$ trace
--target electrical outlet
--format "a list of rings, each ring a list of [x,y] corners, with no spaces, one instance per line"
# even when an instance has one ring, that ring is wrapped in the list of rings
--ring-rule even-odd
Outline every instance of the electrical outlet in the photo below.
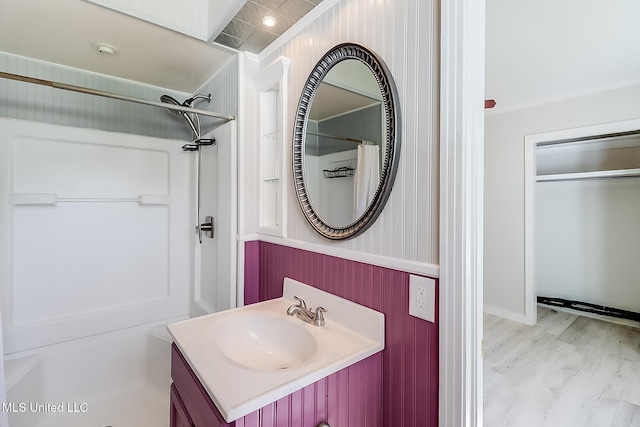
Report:
[[[426,295],[426,290],[424,286],[418,285],[416,288],[416,304],[418,309],[421,310],[426,310],[427,308]]]
[[[409,304],[409,314],[416,317],[432,322],[435,322],[435,281],[432,279],[420,276],[410,275]]]

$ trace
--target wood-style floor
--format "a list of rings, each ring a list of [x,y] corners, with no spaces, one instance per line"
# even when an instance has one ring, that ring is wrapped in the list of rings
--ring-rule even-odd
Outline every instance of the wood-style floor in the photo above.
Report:
[[[516,426],[521,427],[629,427],[640,427],[640,329],[539,307],[537,325],[529,326],[486,314],[484,320],[484,427]]]

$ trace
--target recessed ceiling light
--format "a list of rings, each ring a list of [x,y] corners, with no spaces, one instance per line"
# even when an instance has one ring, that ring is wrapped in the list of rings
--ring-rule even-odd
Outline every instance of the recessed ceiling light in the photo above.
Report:
[[[268,27],[272,27],[276,25],[277,21],[275,17],[268,15],[262,18],[262,24]]]
[[[117,49],[114,47],[110,45],[102,43],[95,43],[92,45],[100,54],[107,55],[113,55],[117,53]]]

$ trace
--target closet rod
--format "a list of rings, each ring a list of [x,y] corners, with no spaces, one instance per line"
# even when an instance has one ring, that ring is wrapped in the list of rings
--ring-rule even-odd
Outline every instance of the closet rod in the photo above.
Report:
[[[589,172],[567,173],[557,174],[539,175],[535,178],[537,182],[570,181],[601,179],[608,179],[627,178],[640,177],[640,168],[633,169],[607,170]]]
[[[235,120],[235,116],[216,113],[210,111],[181,106],[172,104],[150,101],[98,90],[56,82],[13,74],[0,71],[0,77],[7,79],[41,85],[59,89],[87,94],[131,102],[184,112],[193,113],[223,119],[227,121]]]
[[[312,135],[330,138],[333,139],[362,144],[364,143],[364,140],[338,136],[334,136],[329,134],[319,133],[308,131],[305,133]]]

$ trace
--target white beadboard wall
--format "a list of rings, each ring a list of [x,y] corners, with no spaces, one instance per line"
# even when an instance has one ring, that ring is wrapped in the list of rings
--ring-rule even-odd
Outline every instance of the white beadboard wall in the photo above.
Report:
[[[289,135],[293,135],[293,124],[300,93],[309,72],[323,54],[335,45],[344,42],[358,42],[374,50],[387,64],[395,80],[399,92],[401,119],[401,158],[393,191],[383,212],[372,227],[356,238],[340,242],[331,242],[321,237],[308,225],[301,212],[294,192],[289,190],[287,206],[287,238],[392,258],[437,265],[439,261],[438,211],[439,165],[438,137],[439,133],[439,0],[343,0],[303,30],[290,41],[263,60],[260,67],[266,67],[279,56],[289,57],[292,62],[288,88]],[[291,150],[287,150],[289,157],[286,162],[291,165]],[[289,180],[292,173],[289,166]]]
[[[237,116],[238,110],[238,56],[233,56],[224,67],[213,76],[200,88],[195,92],[203,94],[212,94],[212,99],[210,103],[203,101],[197,101],[193,107],[224,114]],[[200,116],[201,130],[201,134],[204,135],[212,130],[225,123],[224,120],[206,116]]]
[[[535,254],[536,288],[538,296],[564,298],[632,311],[640,312],[640,288],[637,283],[640,273],[638,242],[640,238],[640,228],[637,220],[640,215],[640,178],[619,178],[617,179],[546,182],[538,182],[536,186],[535,217]]]
[[[4,79],[0,79],[0,117],[6,117],[83,128],[92,128],[117,132],[181,140],[192,140],[190,129],[183,119],[160,108],[67,91],[33,84]],[[161,95],[166,93],[180,100],[191,95],[133,82],[44,62],[0,52],[0,70],[10,73],[70,84],[158,102]],[[213,93],[212,104],[201,104],[196,107],[227,114],[237,114],[237,59],[233,58],[223,69],[210,79],[200,92]],[[215,119],[208,120],[202,117],[203,131],[208,131],[222,122]]]

